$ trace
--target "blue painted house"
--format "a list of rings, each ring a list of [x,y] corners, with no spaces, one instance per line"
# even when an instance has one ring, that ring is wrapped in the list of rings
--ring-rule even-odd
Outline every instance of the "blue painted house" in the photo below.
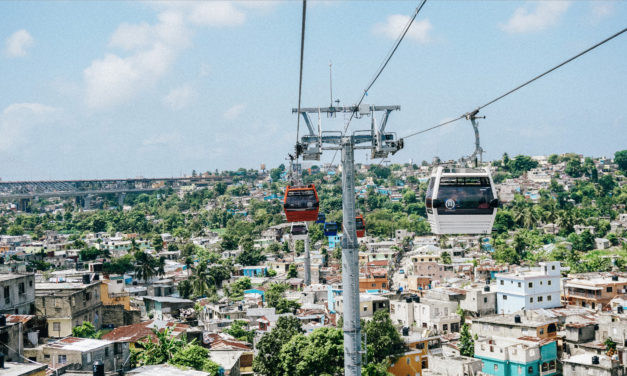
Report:
[[[341,241],[342,235],[340,234],[333,236],[328,236],[329,249],[334,249],[341,246]]]
[[[515,376],[519,375],[530,376],[548,376],[557,374],[557,345],[555,339],[543,339],[536,337],[507,338],[503,337],[492,337],[475,341],[475,358],[483,360],[483,367],[482,372],[489,375],[500,376]]]
[[[327,285],[328,295],[328,308],[331,313],[336,313],[334,306],[337,297],[342,295],[342,290],[338,287],[334,287],[330,285]]]
[[[262,277],[267,275],[267,267],[265,266],[246,266],[242,268],[242,275],[248,277]]]
[[[261,296],[262,300],[262,302],[265,302],[265,291],[260,289],[253,288],[251,289],[244,290],[244,294],[257,294]]]

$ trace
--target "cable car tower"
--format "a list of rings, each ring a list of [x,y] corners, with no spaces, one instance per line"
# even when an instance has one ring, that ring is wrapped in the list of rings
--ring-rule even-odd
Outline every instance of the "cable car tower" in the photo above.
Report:
[[[361,335],[359,301],[359,252],[356,227],[354,149],[369,149],[373,158],[384,158],[403,148],[403,140],[398,138],[394,132],[386,132],[387,121],[392,111],[400,110],[400,106],[378,106],[363,104],[358,106],[345,106],[318,108],[301,108],[300,112],[308,129],[308,134],[302,136],[296,146],[296,159],[300,155],[306,160],[319,160],[323,150],[341,151],[342,175],[343,232],[342,245],[342,283],[344,307],[343,317],[344,345],[344,371],[346,376],[361,376]],[[367,130],[356,130],[349,134],[338,131],[322,131],[320,121],[316,131],[309,118],[309,113],[317,113],[319,117],[322,112],[332,116],[338,113],[353,113],[356,117],[371,116],[371,127]],[[376,116],[379,111],[383,113],[381,124],[377,126]],[[299,109],[294,108],[291,112],[298,113]]]

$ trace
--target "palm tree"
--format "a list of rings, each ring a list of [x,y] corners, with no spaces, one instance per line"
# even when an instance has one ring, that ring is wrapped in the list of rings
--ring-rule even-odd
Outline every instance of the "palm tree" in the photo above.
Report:
[[[143,251],[136,251],[135,256],[136,263],[135,270],[136,276],[137,278],[146,282],[156,274],[155,266],[155,262],[154,258],[150,255]]]
[[[165,262],[166,258],[165,256],[161,256],[156,262],[156,268],[157,266],[156,274],[159,276],[164,276],[165,274]]]
[[[192,288],[195,296],[208,296],[211,291],[215,289],[215,280],[210,274],[207,268],[207,264],[205,261],[201,261],[193,271],[193,274],[191,278]]]
[[[188,278],[190,275],[192,266],[194,265],[194,262],[192,258],[190,257],[186,257],[184,262],[186,266],[188,273]]]

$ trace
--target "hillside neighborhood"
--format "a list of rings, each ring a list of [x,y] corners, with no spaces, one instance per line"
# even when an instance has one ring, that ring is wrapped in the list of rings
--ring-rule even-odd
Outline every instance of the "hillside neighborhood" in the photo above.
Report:
[[[284,219],[283,202],[290,167],[251,170],[192,172],[190,177],[207,178],[171,186],[157,180],[133,194],[95,193],[88,198],[41,196],[26,190],[19,201],[2,198],[17,192],[0,192],[0,375],[18,376],[107,374],[112,375],[341,375],[343,368],[342,204],[341,169],[336,165],[296,164],[305,184],[315,184],[323,220],[307,223],[305,235]],[[485,235],[433,235],[427,218],[425,197],[432,168],[449,162],[437,160],[422,163],[356,165],[355,188],[357,210],[364,220],[365,235],[359,238],[359,311],[362,322],[363,375],[513,375],[624,375],[627,367],[627,150],[608,157],[587,157],[577,154],[538,156],[507,156],[484,164],[493,177],[499,202],[492,232]]]

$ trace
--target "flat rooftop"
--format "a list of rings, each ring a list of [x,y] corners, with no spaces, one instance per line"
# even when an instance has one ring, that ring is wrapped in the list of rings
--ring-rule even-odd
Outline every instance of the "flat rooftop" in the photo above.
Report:
[[[34,374],[47,369],[48,366],[44,364],[32,363],[25,363],[5,362],[5,367],[1,372],[2,376],[26,376]]]
[[[0,274],[0,282],[1,282],[9,280],[21,278],[24,277],[31,276],[34,274],[24,274],[11,273],[7,274]]]
[[[476,318],[470,319],[474,323],[492,323],[498,325],[506,325],[526,327],[536,327],[546,325],[552,323],[557,323],[558,319],[551,319],[547,318],[546,320],[535,319],[531,319],[526,317],[522,314],[520,314],[521,322],[516,324],[515,319],[515,314],[508,314],[506,315],[497,315],[487,316]]]
[[[46,346],[51,348],[67,350],[68,351],[74,351],[85,352],[97,349],[102,347],[114,343],[111,341],[97,339],[83,338],[71,337],[67,337],[62,339],[55,342],[49,343]]]

